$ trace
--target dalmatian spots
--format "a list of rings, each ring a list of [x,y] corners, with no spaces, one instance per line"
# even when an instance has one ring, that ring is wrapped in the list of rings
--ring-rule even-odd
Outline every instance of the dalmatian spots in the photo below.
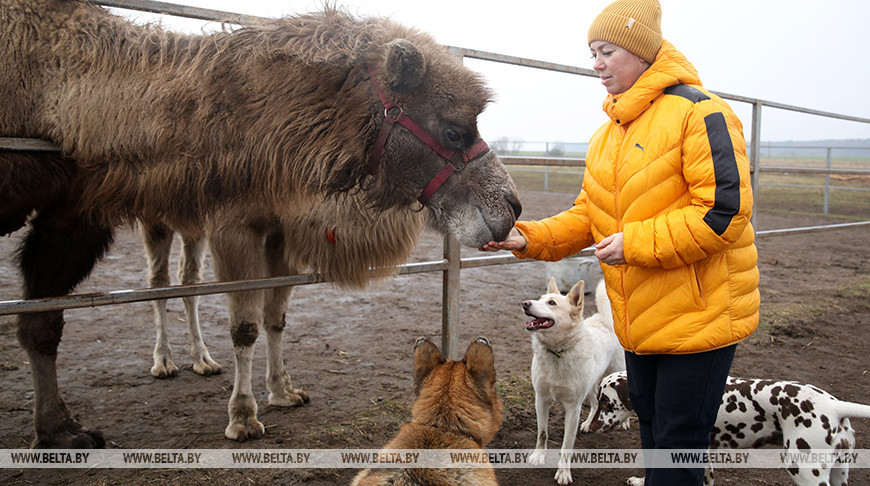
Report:
[[[870,406],[842,401],[815,386],[783,381],[729,377],[715,425],[711,432],[711,448],[757,448],[768,445],[778,445],[790,452],[801,452],[830,450],[853,451],[856,439],[848,417],[870,418]],[[630,406],[627,395],[627,380],[623,371],[604,377],[599,394],[599,413],[594,419],[590,430],[608,431],[630,417]],[[848,484],[848,466],[825,465],[821,468],[802,468],[793,465],[785,467],[797,486],[838,486]],[[706,486],[712,485],[712,471],[708,470]]]

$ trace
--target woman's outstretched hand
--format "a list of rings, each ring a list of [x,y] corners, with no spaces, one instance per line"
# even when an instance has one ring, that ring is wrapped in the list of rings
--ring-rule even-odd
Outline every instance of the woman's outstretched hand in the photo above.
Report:
[[[493,251],[493,252],[502,250],[515,251],[523,251],[526,247],[527,243],[525,237],[515,228],[513,228],[502,242],[491,241],[479,249],[482,251]]]

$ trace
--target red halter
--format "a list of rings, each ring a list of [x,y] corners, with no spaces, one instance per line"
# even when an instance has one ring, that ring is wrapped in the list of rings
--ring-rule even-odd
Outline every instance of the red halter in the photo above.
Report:
[[[424,188],[418,200],[422,205],[440,188],[453,172],[462,170],[466,164],[488,152],[489,148],[485,141],[481,139],[476,142],[467,150],[458,153],[444,147],[433,137],[404,113],[401,107],[386,99],[381,90],[373,71],[369,65],[369,70],[372,82],[384,107],[384,121],[375,141],[375,145],[369,163],[369,169],[372,174],[376,173],[388,139],[394,125],[398,123],[407,129],[425,144],[448,162],[433,178]],[[396,116],[391,115],[391,110],[398,111]],[[461,155],[456,160],[454,165],[454,159],[457,155]]]

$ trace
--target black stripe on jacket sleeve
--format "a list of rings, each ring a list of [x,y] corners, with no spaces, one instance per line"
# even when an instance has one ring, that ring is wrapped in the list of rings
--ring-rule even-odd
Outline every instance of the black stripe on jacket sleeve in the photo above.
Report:
[[[709,114],[705,118],[707,134],[712,154],[716,184],[714,206],[705,215],[704,220],[715,233],[721,236],[727,229],[733,217],[740,210],[740,179],[735,154],[724,116],[721,112]]]

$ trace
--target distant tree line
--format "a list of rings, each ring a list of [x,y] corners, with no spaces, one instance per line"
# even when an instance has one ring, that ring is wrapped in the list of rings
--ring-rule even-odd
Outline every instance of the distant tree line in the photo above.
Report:
[[[489,143],[490,147],[497,153],[503,155],[519,155],[525,147],[526,143],[524,139],[516,137],[511,137],[503,136]],[[545,155],[555,157],[561,157],[566,155],[566,148],[565,143],[556,141],[557,142],[537,142],[533,144],[539,147],[543,145],[543,151]]]
[[[503,155],[518,155],[520,152],[524,144],[524,140],[521,138],[513,138],[504,136],[488,143],[491,149],[497,153]]]

